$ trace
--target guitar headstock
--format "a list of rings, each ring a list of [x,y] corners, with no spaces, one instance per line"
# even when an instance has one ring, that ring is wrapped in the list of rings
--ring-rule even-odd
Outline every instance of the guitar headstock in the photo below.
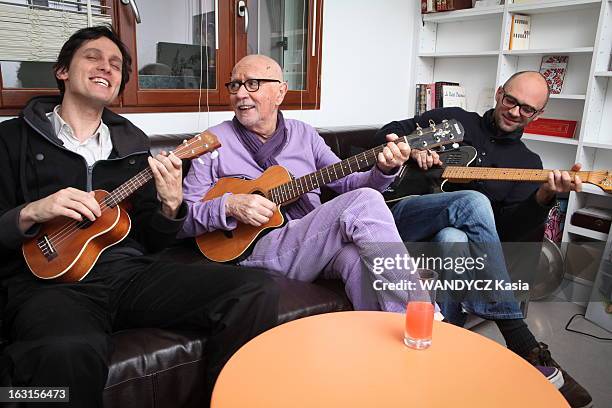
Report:
[[[607,193],[612,193],[612,172],[608,171],[590,171],[585,182],[596,185],[602,189]]]
[[[444,151],[444,145],[458,143],[462,141],[464,137],[464,129],[460,122],[455,119],[449,119],[437,124],[430,120],[430,126],[426,128],[417,127],[415,131],[406,137],[406,140],[410,147],[416,149],[430,149],[442,146]]]
[[[221,147],[221,145],[216,136],[211,131],[205,131],[188,140],[185,140],[173,153],[178,157],[182,159],[191,159],[196,158],[206,153],[211,152]]]

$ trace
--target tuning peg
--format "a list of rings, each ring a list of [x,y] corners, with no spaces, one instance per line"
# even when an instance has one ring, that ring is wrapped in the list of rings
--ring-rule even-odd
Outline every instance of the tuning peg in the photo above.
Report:
[[[419,136],[422,136],[423,134],[422,128],[418,122],[416,125],[416,131]]]
[[[428,122],[429,124],[431,129],[435,131],[436,129],[436,123],[431,119],[430,118]]]
[[[454,143],[453,142],[452,147],[455,149],[459,148],[459,144],[458,143]]]

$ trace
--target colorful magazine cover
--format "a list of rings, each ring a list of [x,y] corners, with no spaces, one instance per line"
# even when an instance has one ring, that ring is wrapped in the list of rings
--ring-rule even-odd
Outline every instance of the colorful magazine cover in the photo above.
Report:
[[[540,73],[546,78],[552,94],[560,94],[562,90],[564,78],[569,57],[565,56],[550,55],[548,56],[543,56],[540,69]]]

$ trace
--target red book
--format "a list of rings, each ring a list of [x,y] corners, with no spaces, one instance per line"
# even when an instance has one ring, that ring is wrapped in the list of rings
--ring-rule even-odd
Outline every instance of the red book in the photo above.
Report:
[[[577,122],[572,120],[553,119],[543,118],[539,118],[529,123],[525,128],[524,132],[526,133],[559,137],[568,138],[573,138],[575,133]]]

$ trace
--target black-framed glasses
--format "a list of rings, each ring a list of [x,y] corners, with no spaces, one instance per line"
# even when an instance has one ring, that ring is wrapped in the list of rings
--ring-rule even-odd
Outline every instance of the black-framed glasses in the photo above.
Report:
[[[521,115],[527,118],[533,117],[537,113],[541,111],[541,109],[537,109],[527,104],[520,104],[516,98],[506,93],[505,89],[502,88],[503,95],[502,100],[502,104],[506,107],[512,109],[519,105],[519,111]]]
[[[225,84],[226,87],[231,94],[236,94],[239,90],[243,84],[248,92],[257,92],[259,89],[261,83],[272,82],[281,83],[281,80],[271,79],[247,79],[245,82],[236,80],[232,81]]]

